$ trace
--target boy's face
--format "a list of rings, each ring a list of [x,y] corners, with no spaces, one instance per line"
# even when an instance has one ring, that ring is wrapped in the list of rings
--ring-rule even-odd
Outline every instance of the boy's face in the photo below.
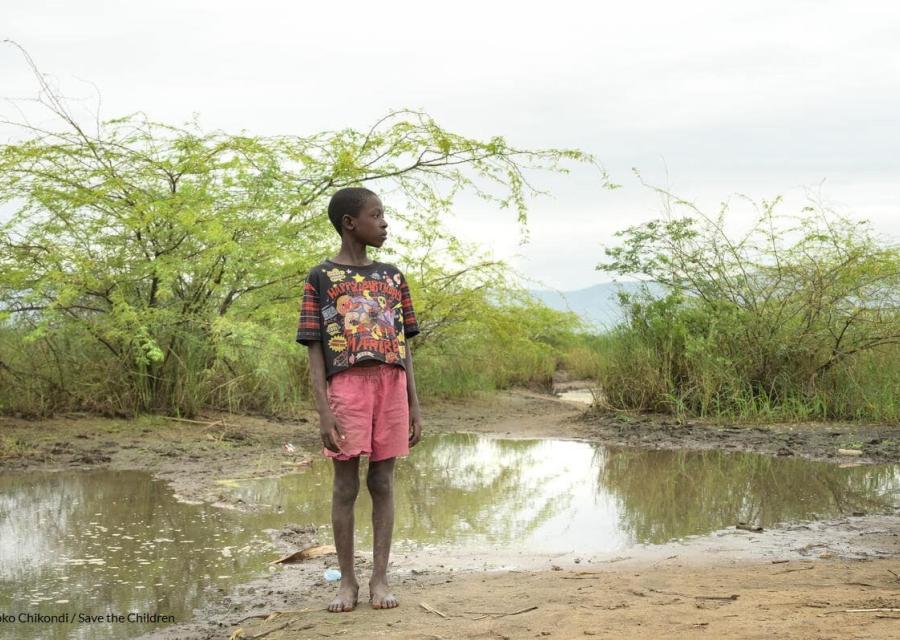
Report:
[[[382,204],[378,197],[373,196],[368,198],[356,218],[345,216],[345,223],[354,237],[368,246],[381,247],[387,238],[387,225]]]

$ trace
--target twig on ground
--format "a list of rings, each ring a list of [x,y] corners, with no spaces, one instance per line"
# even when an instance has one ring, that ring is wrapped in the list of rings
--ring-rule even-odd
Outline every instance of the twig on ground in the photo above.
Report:
[[[294,614],[307,613],[311,610],[308,608],[303,608],[305,609],[278,611],[278,610],[267,613],[265,613],[250,615],[238,621],[231,624],[231,626],[239,625],[247,620],[258,618],[263,618],[267,621],[279,616],[289,614]]]
[[[664,591],[651,588],[648,590],[655,593],[668,595],[672,595],[697,599],[716,600],[733,601],[739,598],[739,594],[733,594],[726,596],[716,596],[696,595],[692,595],[675,592]]]
[[[814,566],[805,566],[796,568],[788,569],[781,571],[775,572],[775,574],[782,574],[799,571],[810,570],[814,569]]]
[[[235,622],[234,625],[239,625],[248,620],[258,618],[266,618],[272,614],[266,613],[260,614],[250,615]]]
[[[446,619],[447,615],[435,609],[426,603],[424,602],[420,602],[419,605],[421,607],[425,610],[432,613],[436,614]]]
[[[478,617],[472,620],[480,620],[489,617],[497,618],[516,615],[538,609],[539,607],[535,605],[512,612],[487,612],[469,611],[463,612],[469,614],[483,614]]]

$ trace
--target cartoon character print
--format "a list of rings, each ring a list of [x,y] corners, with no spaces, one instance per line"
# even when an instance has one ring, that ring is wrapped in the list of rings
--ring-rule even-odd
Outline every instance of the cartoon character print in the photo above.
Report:
[[[365,290],[360,294],[345,294],[338,297],[336,301],[336,307],[339,314],[343,317],[344,335],[352,335],[357,334],[363,337],[372,337],[377,339],[390,338],[394,330],[394,324],[395,314],[384,295],[373,295],[371,291]]]
[[[407,354],[404,331],[404,318],[402,302],[394,294],[385,292],[385,285],[400,287],[404,281],[401,275],[387,271],[366,276],[351,271],[341,272],[336,269],[327,275],[334,282],[352,280],[355,285],[339,287],[335,298],[327,298],[323,307],[327,349],[333,367],[345,368],[363,360],[378,359],[388,363],[401,363]],[[367,285],[366,278],[371,279]]]

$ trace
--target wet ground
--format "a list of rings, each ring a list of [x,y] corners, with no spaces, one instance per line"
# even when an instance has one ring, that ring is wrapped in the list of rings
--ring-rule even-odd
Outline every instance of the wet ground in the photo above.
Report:
[[[132,494],[164,515],[164,492],[174,490],[184,514],[162,516],[164,524],[129,513],[113,522],[90,519],[80,525],[77,545],[56,556],[57,563],[20,594],[44,606],[73,598],[59,571],[67,571],[85,591],[78,596],[147,612],[153,598],[183,599],[176,626],[159,631],[155,637],[224,638],[240,627],[245,636],[266,632],[269,638],[329,637],[539,637],[545,630],[557,637],[626,636],[650,627],[690,634],[716,625],[724,636],[751,637],[759,630],[729,626],[736,617],[764,621],[792,630],[790,620],[767,599],[772,591],[796,603],[808,598],[797,619],[832,633],[855,621],[871,638],[894,612],[842,613],[834,608],[897,608],[897,515],[891,515],[898,480],[895,469],[861,463],[898,460],[893,432],[882,426],[817,425],[746,427],[675,423],[639,416],[586,413],[578,397],[565,402],[541,393],[518,390],[493,398],[425,407],[426,434],[469,432],[489,435],[433,437],[420,445],[421,475],[410,474],[405,496],[399,493],[398,531],[392,568],[403,609],[368,613],[362,608],[343,621],[322,611],[334,587],[321,577],[332,556],[253,574],[266,558],[315,542],[330,543],[326,515],[315,512],[327,498],[329,477],[317,456],[314,415],[291,421],[211,415],[194,422],[155,419],[131,422],[99,420],[76,416],[37,423],[0,420],[4,470],[142,469],[167,482],[143,489],[121,477],[122,495],[99,492],[113,506]],[[108,509],[74,508],[36,479],[5,509],[20,513],[39,503],[48,511],[42,521],[37,509],[1,538],[29,536],[64,514],[74,523]],[[159,530],[184,532],[194,526],[220,533],[191,549],[205,569],[197,578],[165,552],[182,543]],[[3,567],[40,564],[48,535],[32,537],[30,553],[5,555]],[[87,580],[114,565],[121,568],[109,592],[93,593]],[[719,587],[740,591],[741,601],[696,600]],[[362,527],[358,559],[363,583],[370,560],[366,527]],[[57,473],[70,499],[83,500],[97,490],[80,489]],[[136,539],[97,550],[102,536],[113,532]],[[101,637],[99,628],[76,627],[67,637]],[[777,456],[732,455],[724,450],[769,452]],[[747,580],[769,585],[748,597]],[[765,528],[762,532],[733,528],[738,521]],[[267,621],[246,616],[295,611]],[[366,499],[361,497],[359,524],[365,523]],[[838,449],[858,449],[862,456],[839,455]],[[234,533],[246,517],[254,524]],[[678,595],[657,594],[653,589],[684,592]],[[642,450],[621,449],[620,444],[641,445]],[[548,443],[537,438],[578,438]],[[893,606],[860,606],[892,600]],[[486,613],[468,613],[476,602]],[[612,612],[598,627],[596,615]],[[215,556],[223,548],[239,556]],[[806,459],[831,460],[814,466]],[[419,606],[420,601],[448,617]]]

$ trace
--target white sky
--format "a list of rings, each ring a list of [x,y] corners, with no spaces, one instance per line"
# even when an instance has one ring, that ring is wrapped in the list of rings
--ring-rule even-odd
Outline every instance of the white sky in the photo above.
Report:
[[[103,93],[102,116],[114,117],[142,109],[156,119],[180,123],[197,113],[204,128],[261,133],[305,134],[344,127],[366,128],[392,108],[424,109],[443,127],[474,138],[501,135],[520,148],[573,147],[596,154],[623,189],[609,193],[586,168],[542,182],[555,196],[531,201],[530,243],[521,248],[513,211],[496,211],[467,197],[461,200],[450,226],[466,239],[479,240],[543,285],[570,291],[612,278],[593,269],[614,231],[657,215],[659,200],[632,176],[631,167],[638,167],[649,182],[668,187],[713,212],[730,193],[741,192],[758,199],[784,194],[786,214],[805,204],[805,189],[813,187],[841,212],[870,219],[881,233],[896,241],[900,224],[900,3],[863,1],[723,2],[469,2],[315,3],[158,0],[152,2],[4,0],[0,8],[0,39],[11,38],[25,46],[42,70],[53,75],[68,95],[93,100],[92,82]],[[0,46],[0,96],[33,96],[35,86],[16,49]],[[735,224],[748,212],[735,208]]]

